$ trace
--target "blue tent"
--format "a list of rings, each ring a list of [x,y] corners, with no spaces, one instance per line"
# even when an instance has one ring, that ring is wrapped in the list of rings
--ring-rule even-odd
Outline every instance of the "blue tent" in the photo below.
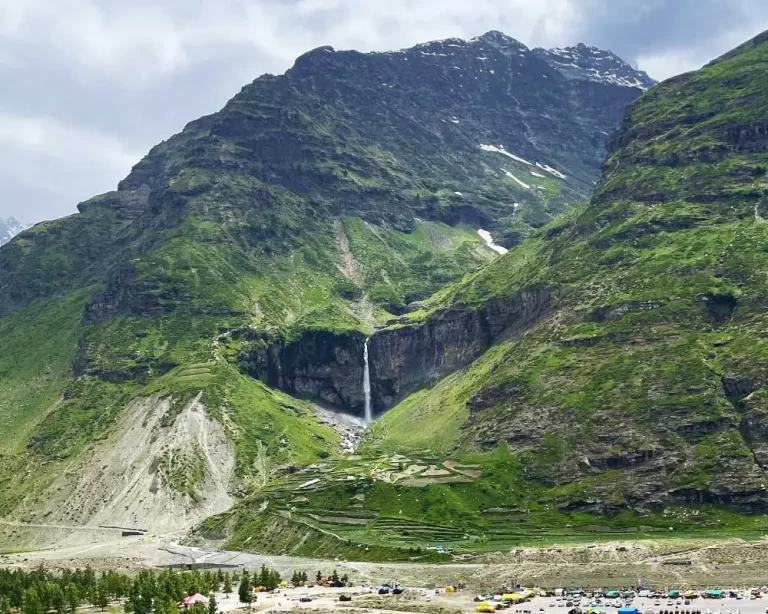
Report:
[[[619,608],[618,610],[618,614],[639,614],[639,610],[636,608],[623,607],[625,608]]]

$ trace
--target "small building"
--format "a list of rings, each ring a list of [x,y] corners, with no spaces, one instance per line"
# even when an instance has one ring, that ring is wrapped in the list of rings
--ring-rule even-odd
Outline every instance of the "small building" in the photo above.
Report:
[[[208,605],[210,599],[199,593],[197,593],[188,597],[183,601],[183,605],[188,608],[192,606],[197,603],[200,603],[204,605]]]

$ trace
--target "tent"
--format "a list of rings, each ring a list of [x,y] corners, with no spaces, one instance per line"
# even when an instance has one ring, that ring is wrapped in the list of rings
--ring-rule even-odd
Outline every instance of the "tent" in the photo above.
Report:
[[[476,606],[475,611],[477,612],[489,614],[495,612],[495,607],[487,602],[483,601]]]
[[[669,597],[671,598],[675,598],[679,596],[680,592],[678,589],[671,589],[668,594]]]
[[[209,604],[209,599],[206,597],[198,593],[195,594],[184,599],[183,604],[185,607],[189,607],[197,603],[201,603],[205,605]]]
[[[506,601],[517,602],[524,601],[527,597],[519,593],[506,593],[501,596],[501,599]]]
[[[723,596],[723,591],[719,589],[708,589],[705,594],[709,597],[719,598]]]
[[[612,598],[619,597],[619,592],[616,590],[610,590],[605,593],[605,597]]]
[[[618,614],[639,614],[639,610],[636,608],[625,607],[621,608],[618,608]]]

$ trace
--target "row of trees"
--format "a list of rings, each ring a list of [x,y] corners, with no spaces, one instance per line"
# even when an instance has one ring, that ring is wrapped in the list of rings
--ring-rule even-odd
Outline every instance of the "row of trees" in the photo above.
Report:
[[[178,604],[187,597],[198,593],[209,596],[207,607],[199,603],[190,608],[190,614],[217,614],[216,592],[222,592],[228,596],[233,593],[233,585],[237,585],[240,603],[249,605],[255,600],[254,589],[271,591],[284,584],[278,572],[263,565],[260,570],[250,573],[247,569],[233,574],[209,571],[143,570],[134,576],[111,571],[98,574],[90,568],[69,570],[56,573],[40,568],[31,571],[0,569],[0,614],[19,612],[23,614],[74,614],[77,609],[86,603],[103,610],[112,602],[123,601],[126,614],[179,614]],[[341,578],[336,570],[325,579],[320,570],[315,576],[316,584],[347,585],[347,574]],[[294,571],[290,581],[297,586],[305,585],[309,579],[306,572]]]
[[[317,585],[327,583],[333,586],[347,585],[350,582],[347,573],[340,577],[336,569],[334,569],[332,574],[328,577],[324,577],[322,572],[318,571],[315,577],[315,581]],[[294,572],[291,578],[291,583],[296,586],[304,586],[308,581],[308,574],[304,571],[294,571]]]
[[[217,613],[216,592],[233,593],[233,584],[240,583],[240,592],[253,598],[253,587],[263,587],[270,591],[280,585],[281,579],[279,573],[264,566],[251,576],[247,570],[233,575],[219,571],[144,570],[133,576],[113,571],[98,574],[90,568],[63,571],[56,573],[40,568],[32,571],[0,569],[0,614],[19,612],[26,614],[45,614],[52,611],[58,614],[74,614],[77,609],[85,604],[104,610],[111,603],[124,600],[124,610],[130,614],[177,614],[179,603],[189,596],[198,593],[208,596],[209,605],[195,604],[190,610],[191,614],[213,614]],[[242,603],[251,603],[245,598]]]

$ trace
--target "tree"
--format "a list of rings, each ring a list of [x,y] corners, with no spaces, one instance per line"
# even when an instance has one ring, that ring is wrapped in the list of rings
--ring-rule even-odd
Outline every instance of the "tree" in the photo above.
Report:
[[[349,578],[348,574],[345,573],[341,578],[341,580],[344,584],[346,587],[349,583]]]
[[[207,597],[209,598],[208,609],[208,614],[217,614],[217,604],[214,593],[213,592]]]
[[[25,591],[22,609],[24,614],[44,614],[43,608],[36,589],[33,586]]]
[[[272,570],[270,577],[270,590],[277,589],[280,585],[282,580],[281,576],[277,570]]]
[[[336,569],[334,569],[332,573],[331,579],[331,583],[333,584],[337,584],[340,582],[340,578]]]
[[[76,610],[80,603],[80,597],[79,592],[76,585],[72,583],[69,583],[66,588],[66,599],[70,614],[75,614]]]
[[[57,614],[64,614],[65,606],[65,595],[61,588],[58,584],[51,584],[48,589],[49,601],[51,608],[55,610]]]
[[[249,607],[253,600],[253,593],[252,589],[247,573],[244,572],[241,577],[241,579],[238,590],[238,594],[240,602],[248,605]]]
[[[232,593],[232,580],[228,572],[224,575],[223,584],[223,589],[224,593],[228,596]]]
[[[318,570],[316,576],[316,583],[318,584],[322,583],[323,575],[322,577],[322,572]]]
[[[270,570],[267,569],[266,565],[263,564],[260,570],[258,577],[254,574],[254,585],[263,587],[269,590],[270,576]]]
[[[95,597],[96,602],[95,605],[99,607],[103,611],[106,609],[110,601],[110,596],[108,582],[103,576],[96,586]]]

